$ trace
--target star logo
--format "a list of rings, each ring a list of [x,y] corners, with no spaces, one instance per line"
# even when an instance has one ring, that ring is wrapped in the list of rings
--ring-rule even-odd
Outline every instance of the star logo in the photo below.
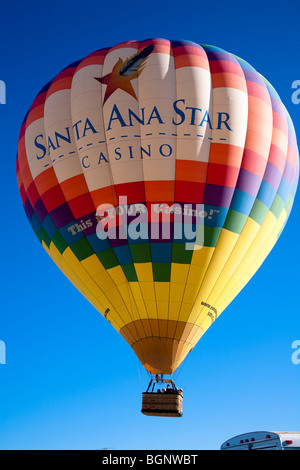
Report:
[[[133,87],[131,81],[139,76],[144,69],[146,60],[153,50],[155,45],[149,45],[140,52],[135,54],[129,58],[124,61],[120,58],[114,66],[112,72],[100,78],[95,77],[96,80],[103,84],[107,85],[103,102],[103,106],[108,99],[118,88],[126,92],[136,99],[137,97]]]

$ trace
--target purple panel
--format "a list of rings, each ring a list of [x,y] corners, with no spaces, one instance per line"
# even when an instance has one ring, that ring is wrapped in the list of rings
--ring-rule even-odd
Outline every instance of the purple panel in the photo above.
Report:
[[[34,212],[34,210],[28,198],[27,198],[24,205],[25,212],[28,218],[31,219],[32,216]]]
[[[294,176],[294,169],[290,163],[288,162],[286,162],[283,174],[283,176],[289,184],[291,187]]]
[[[95,216],[95,212],[93,212],[89,214],[84,216],[79,219],[76,220],[76,222],[80,231],[82,231],[85,236],[88,236],[96,233],[97,224],[98,222]]]
[[[59,229],[72,222],[75,222],[74,217],[67,203],[64,203],[56,208],[50,212],[50,215],[53,221],[57,227]]]
[[[261,183],[261,178],[253,173],[241,168],[240,171],[236,187],[240,190],[245,192],[255,197],[256,197],[258,191]]]
[[[276,112],[281,115],[285,117],[286,113],[285,109],[282,103],[282,102],[277,99],[273,98],[271,98],[272,108],[273,111]]]
[[[268,162],[267,165],[263,180],[270,184],[275,190],[277,190],[279,186],[282,176],[282,175],[278,168],[272,164],[273,163]]]
[[[258,73],[248,69],[243,69],[244,74],[247,81],[253,82],[258,84],[264,88],[267,89],[262,79]]]
[[[204,199],[204,204],[220,207],[225,207],[229,208],[232,198],[234,192],[234,188],[218,185],[208,184],[205,186]]]
[[[296,136],[294,132],[289,130],[288,137],[288,144],[289,146],[294,148],[298,154],[298,152],[297,141]]]
[[[36,203],[34,207],[34,209],[40,221],[43,222],[44,218],[48,215],[48,212],[41,198],[39,198]]]
[[[226,52],[216,51],[208,51],[204,45],[204,49],[210,62],[213,61],[218,60],[232,62],[236,64],[237,62],[237,60],[230,54]]]

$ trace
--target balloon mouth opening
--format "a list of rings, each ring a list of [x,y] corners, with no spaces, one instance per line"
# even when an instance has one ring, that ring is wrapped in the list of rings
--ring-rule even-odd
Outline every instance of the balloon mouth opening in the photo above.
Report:
[[[120,330],[120,333],[132,348],[145,369],[151,374],[163,374],[172,375],[184,360],[186,356],[193,348],[204,332],[199,326],[189,323],[170,320],[161,320],[157,319],[152,319],[138,320],[128,324]],[[149,336],[146,336],[147,331],[147,327],[149,331]],[[156,331],[157,335],[152,334]],[[145,336],[141,337],[143,332]]]

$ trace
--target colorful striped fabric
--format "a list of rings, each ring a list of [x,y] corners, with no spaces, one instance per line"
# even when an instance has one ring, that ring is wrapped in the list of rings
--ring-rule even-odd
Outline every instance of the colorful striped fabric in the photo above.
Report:
[[[40,91],[25,118],[20,131],[17,161],[17,179],[25,211],[33,229],[46,251],[69,279],[126,340],[149,372],[172,374],[203,334],[252,277],[277,241],[290,213],[298,183],[299,159],[295,133],[291,119],[274,88],[245,61],[219,48],[186,41],[151,40],[131,41],[97,51],[66,68]]]

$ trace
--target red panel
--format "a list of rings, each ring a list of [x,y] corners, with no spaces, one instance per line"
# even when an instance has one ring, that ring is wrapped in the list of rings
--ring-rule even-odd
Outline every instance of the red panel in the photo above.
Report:
[[[146,180],[145,185],[146,201],[151,202],[163,203],[164,202],[170,202],[174,201],[175,189],[175,181],[153,181],[147,182]]]
[[[232,166],[222,165],[210,163],[208,169],[206,183],[209,184],[224,186],[231,187],[235,187],[237,179],[239,172],[239,168]]]
[[[86,193],[68,201],[69,206],[75,218],[79,218],[90,213],[94,211],[96,212],[96,209],[92,199],[89,193]]]
[[[123,196],[127,196],[127,203],[130,204],[137,202],[141,202],[145,201],[145,192],[144,183],[143,181],[141,182],[137,182],[118,184],[114,186],[115,191],[118,199]]]
[[[54,187],[53,187],[44,193],[41,197],[42,200],[48,212],[49,212],[66,202],[63,194],[60,187],[58,185]]]
[[[190,182],[180,181],[176,181],[175,201],[177,202],[196,203],[201,204],[203,203],[203,199],[205,187],[205,183]]]
[[[39,198],[40,196],[36,187],[35,183],[33,181],[29,186],[27,190],[27,194],[29,199],[32,206],[33,207],[34,207],[36,202]]]

